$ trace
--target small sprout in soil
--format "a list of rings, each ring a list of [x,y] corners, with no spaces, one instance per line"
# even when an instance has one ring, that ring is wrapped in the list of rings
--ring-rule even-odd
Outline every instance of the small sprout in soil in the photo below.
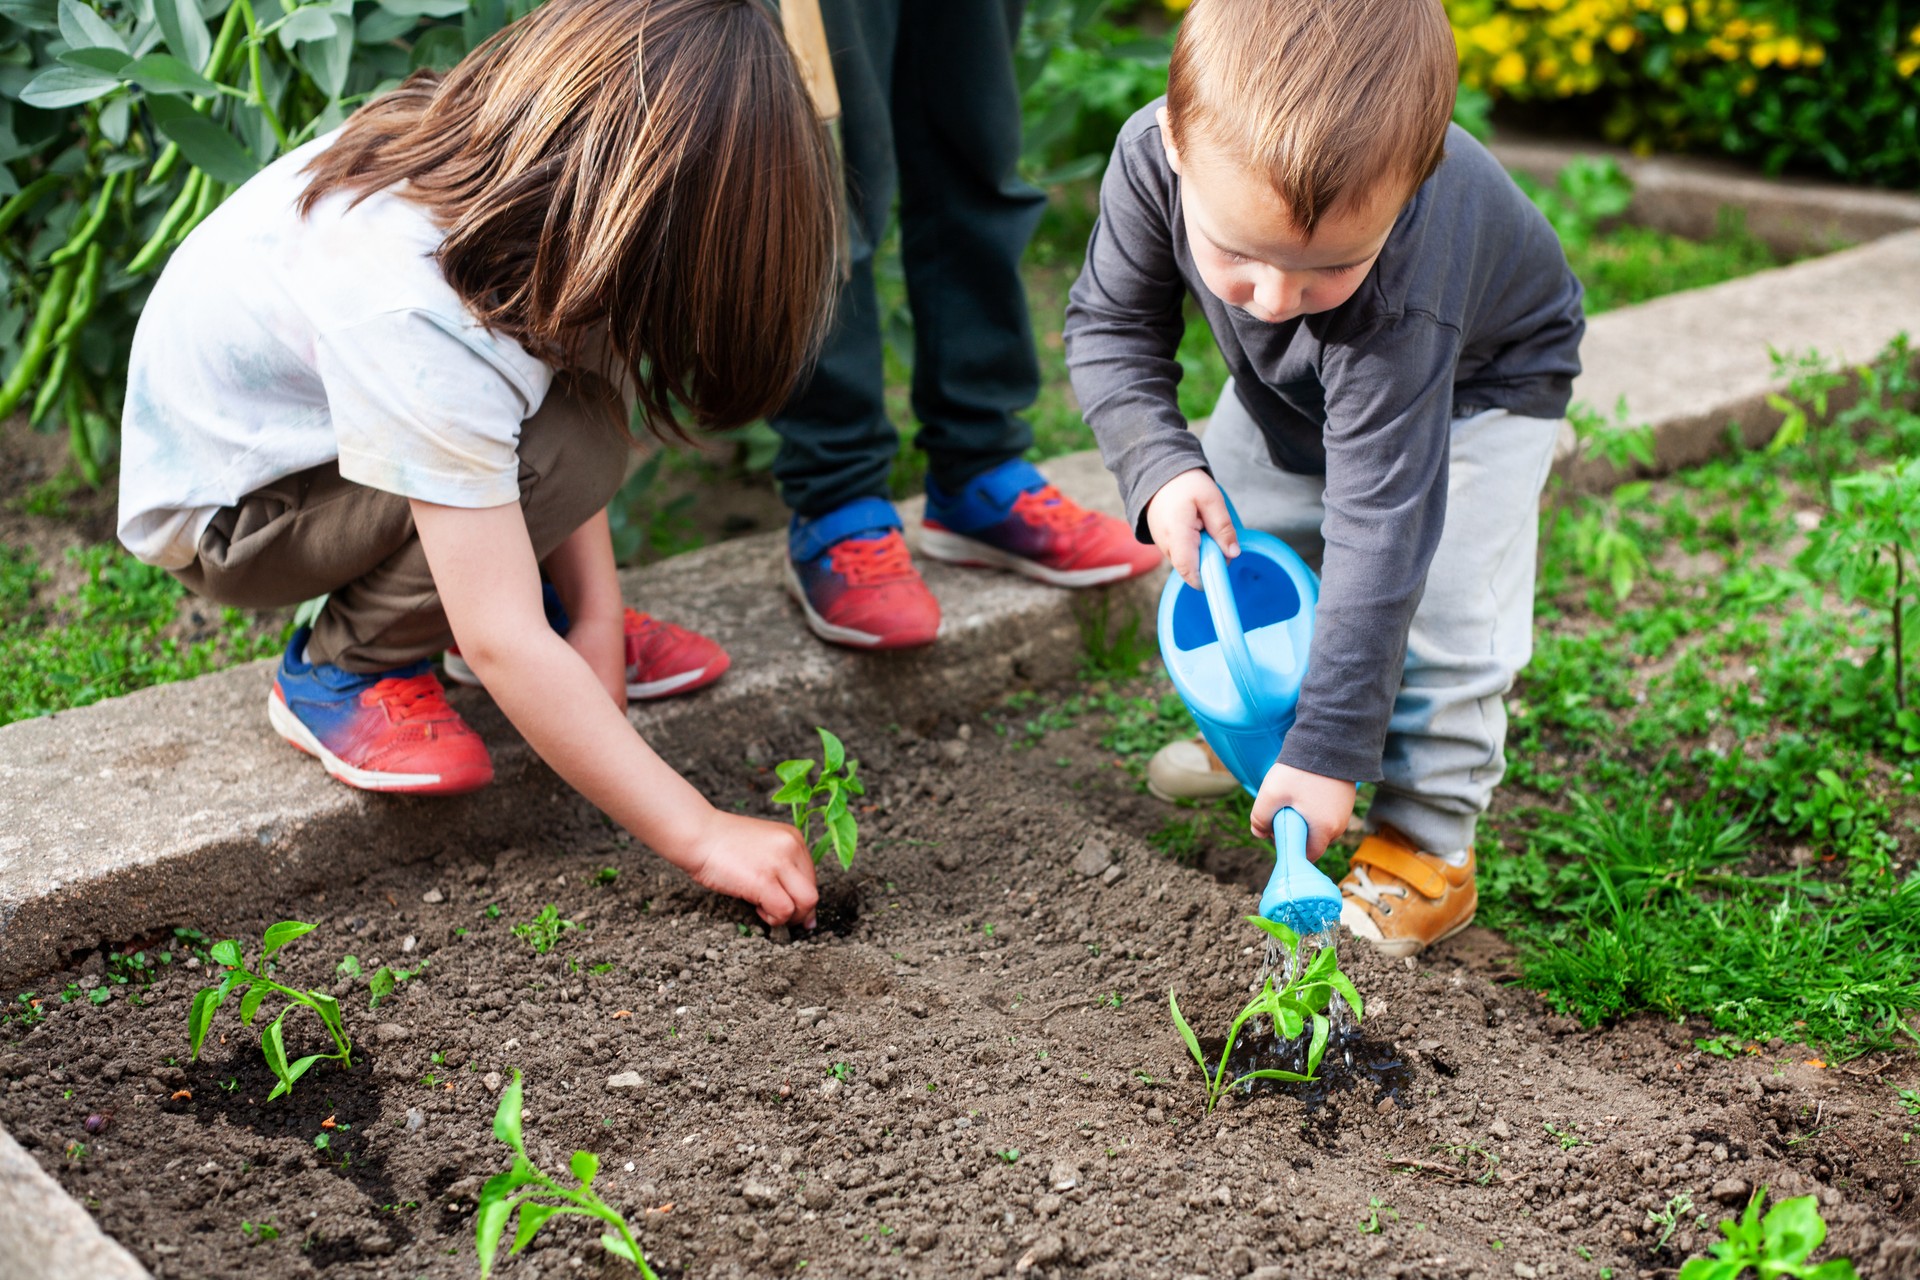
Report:
[[[1543,1122],[1543,1126],[1547,1134],[1556,1140],[1562,1150],[1571,1150],[1583,1144],[1586,1140],[1576,1132],[1577,1125],[1570,1124],[1564,1129],[1557,1128],[1550,1122]]]
[[[588,971],[594,975],[603,975],[612,971],[615,967],[614,962],[602,962],[591,966]]]
[[[566,1189],[535,1167],[526,1153],[522,1135],[522,1087],[520,1070],[514,1069],[512,1082],[503,1089],[492,1128],[495,1138],[512,1148],[515,1157],[511,1168],[488,1179],[478,1197],[475,1216],[476,1247],[483,1279],[490,1276],[504,1229],[517,1210],[518,1220],[509,1256],[521,1252],[549,1218],[561,1215],[595,1217],[615,1229],[600,1236],[602,1245],[609,1252],[632,1263],[646,1280],[659,1280],[644,1257],[624,1217],[592,1191],[591,1185],[599,1170],[599,1158],[590,1151],[576,1150],[569,1165],[579,1186]]]
[[[982,931],[984,936],[991,939],[995,933],[995,925],[990,923],[982,924]]]
[[[1398,1220],[1399,1216],[1396,1210],[1387,1202],[1378,1197],[1370,1197],[1367,1217],[1360,1220],[1358,1224],[1359,1231],[1364,1234],[1380,1234],[1383,1230],[1386,1222]],[[1501,1247],[1500,1242],[1495,1241],[1492,1246],[1497,1249]]]
[[[602,868],[596,873],[595,882],[601,885],[611,885],[616,882],[620,874],[620,868],[607,866]]]
[[[90,1152],[87,1144],[77,1140],[72,1140],[66,1146],[64,1152],[66,1159],[73,1163],[82,1163]]]
[[[1721,1222],[1720,1229],[1727,1239],[1709,1246],[1710,1258],[1690,1258],[1679,1271],[1679,1280],[1736,1280],[1750,1268],[1762,1277],[1796,1277],[1802,1280],[1855,1280],[1856,1272],[1851,1260],[1842,1258],[1815,1265],[1806,1260],[1824,1242],[1828,1229],[1818,1210],[1816,1197],[1806,1196],[1778,1202],[1762,1217],[1759,1209],[1767,1188],[1763,1186],[1754,1193],[1741,1217]]]
[[[1023,1154],[1019,1148],[1011,1147],[995,1152],[997,1156],[1010,1165],[1018,1162]]]
[[[789,805],[793,822],[803,840],[807,840],[814,817],[822,819],[823,834],[809,845],[816,865],[828,850],[833,851],[844,870],[849,869],[856,853],[858,826],[847,797],[866,793],[857,775],[859,762],[847,758],[843,741],[823,728],[816,727],[823,753],[819,781],[811,780],[815,762],[808,759],[787,760],[775,765],[775,773],[782,785],[771,795],[773,802]]]
[[[355,979],[362,976],[362,967],[356,956],[348,953],[336,967],[336,974],[349,979]]]
[[[1113,992],[1101,999],[1100,1005],[1117,1010],[1123,1006],[1125,997],[1122,993]]]
[[[502,914],[502,910],[498,903],[489,903],[483,913],[489,920],[497,920]]]
[[[1920,1090],[1912,1089],[1900,1089],[1897,1096],[1908,1115],[1920,1116]]]
[[[268,1223],[255,1223],[243,1221],[241,1228],[242,1234],[247,1237],[250,1245],[271,1241],[278,1238],[280,1231],[278,1227]]]
[[[851,1069],[848,1063],[840,1060],[832,1064],[828,1070],[828,1075],[837,1080],[844,1082],[851,1078]]]
[[[1330,1034],[1329,1008],[1336,993],[1348,1004],[1357,1023],[1362,1016],[1362,1002],[1356,989],[1339,969],[1334,946],[1326,946],[1278,991],[1270,974],[1259,993],[1232,1021],[1216,1069],[1210,1069],[1197,1037],[1182,1014],[1174,994],[1169,992],[1170,1013],[1180,1034],[1200,1068],[1207,1095],[1205,1109],[1209,1114],[1229,1090],[1257,1079],[1298,1082],[1315,1080]],[[1256,1016],[1269,1019],[1276,1034],[1287,1040],[1297,1039],[1311,1026],[1305,1074],[1275,1069],[1258,1069],[1228,1080],[1228,1063],[1243,1027]],[[1299,935],[1283,925],[1256,915],[1245,917],[1297,958],[1301,943]]]
[[[300,992],[264,976],[269,960],[280,948],[317,927],[306,922],[282,921],[265,930],[258,972],[248,969],[237,941],[224,939],[209,950],[210,960],[229,969],[217,986],[205,988],[195,995],[188,1017],[192,1060],[196,1060],[218,1009],[230,995],[245,992],[240,1003],[241,1022],[250,1027],[266,998],[276,994],[290,1001],[261,1033],[262,1054],[277,1080],[268,1102],[291,1090],[294,1084],[316,1063],[332,1059],[351,1067],[351,1043],[346,1034],[337,1001],[327,993],[316,990]],[[297,1006],[309,1007],[320,1019],[336,1047],[333,1054],[313,1054],[289,1063],[286,1055],[283,1026],[286,1015]]]
[[[547,954],[556,943],[561,932],[577,928],[574,922],[560,918],[556,904],[548,904],[530,921],[512,927],[513,934],[527,942],[538,954]]]
[[[400,983],[424,974],[432,961],[426,959],[417,969],[407,970],[383,966],[374,973],[369,980],[369,1009],[376,1009],[381,1002],[390,996]]]
[[[1690,1192],[1682,1190],[1670,1198],[1662,1211],[1648,1209],[1646,1226],[1660,1226],[1662,1230],[1652,1249],[1657,1252],[1663,1249],[1679,1226],[1684,1217],[1695,1210]]]

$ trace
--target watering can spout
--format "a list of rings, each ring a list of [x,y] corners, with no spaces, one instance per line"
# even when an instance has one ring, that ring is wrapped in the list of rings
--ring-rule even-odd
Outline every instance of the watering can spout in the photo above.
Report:
[[[1330,931],[1339,922],[1342,900],[1338,887],[1307,858],[1308,824],[1299,811],[1290,807],[1280,810],[1274,821],[1276,863],[1258,907],[1262,917],[1283,924],[1303,937]]]

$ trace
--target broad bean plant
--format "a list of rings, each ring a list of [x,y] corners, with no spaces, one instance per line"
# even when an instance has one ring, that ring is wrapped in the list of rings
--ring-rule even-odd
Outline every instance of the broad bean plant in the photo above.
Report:
[[[273,159],[342,123],[358,103],[394,85],[417,67],[447,67],[537,0],[329,0],[289,6],[275,0],[0,0],[0,419],[25,406],[38,426],[66,429],[74,461],[88,482],[98,484],[116,443],[127,355],[140,306],[168,255],[232,190]]]

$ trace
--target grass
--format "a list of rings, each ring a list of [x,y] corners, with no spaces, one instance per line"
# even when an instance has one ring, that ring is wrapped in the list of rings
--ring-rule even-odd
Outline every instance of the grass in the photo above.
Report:
[[[67,553],[84,576],[73,591],[49,600],[49,574],[22,551],[0,546],[0,724],[80,706],[156,684],[182,680],[277,651],[281,636],[260,631],[257,624],[239,610],[204,607],[216,619],[209,637],[189,640],[178,634],[184,588],[165,571],[142,564],[117,548],[97,544]]]

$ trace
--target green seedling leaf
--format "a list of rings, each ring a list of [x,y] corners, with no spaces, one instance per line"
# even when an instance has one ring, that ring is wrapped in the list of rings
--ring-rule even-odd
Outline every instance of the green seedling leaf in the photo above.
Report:
[[[599,1157],[590,1151],[579,1150],[573,1153],[570,1165],[572,1172],[583,1188],[591,1183],[597,1175],[599,1168]]]
[[[1348,1006],[1357,1024],[1362,1021],[1363,1007],[1360,995],[1350,980],[1336,969],[1326,975],[1326,982],[1342,999]],[[1324,953],[1331,954],[1333,949],[1329,946]]]
[[[1180,1035],[1203,1072],[1207,1069],[1205,1057],[1196,1035],[1182,1014],[1174,993],[1169,991],[1169,1005],[1172,1018]]]
[[[513,1186],[511,1173],[501,1173],[491,1176],[484,1185],[476,1203],[475,1221],[476,1229],[476,1249],[483,1279],[490,1276],[500,1240],[511,1213],[508,1197]]]
[[[1293,1082],[1297,1083],[1310,1082],[1315,1078],[1311,1075],[1305,1075],[1278,1069],[1258,1069],[1247,1073],[1234,1081],[1232,1087],[1253,1079],[1269,1079],[1284,1082]]]
[[[242,999],[239,1008],[239,1015],[243,1024],[251,1026],[261,1004],[270,993],[270,989],[262,984],[253,984]]]
[[[1330,1032],[1330,1023],[1328,1017],[1316,1012],[1312,1017],[1313,1030],[1307,1057],[1307,1074],[1312,1077],[1317,1074],[1325,1052]]]
[[[240,968],[245,964],[238,942],[233,940],[223,940],[210,948],[209,955],[215,963],[236,969]]]
[[[1256,914],[1246,916],[1245,919],[1259,928],[1292,954],[1298,951],[1300,936],[1287,926],[1279,922],[1266,919],[1265,917]]]
[[[191,1059],[196,1061],[211,1024],[213,1014],[224,1001],[224,993],[219,987],[202,989],[194,996],[189,1013],[189,1028],[191,1048]]]
[[[518,1254],[530,1241],[547,1219],[559,1211],[558,1207],[529,1201],[520,1204],[514,1240],[509,1255]]]
[[[522,1099],[521,1073],[515,1067],[512,1081],[502,1090],[493,1125],[493,1133],[496,1139],[506,1144],[519,1154],[525,1156],[522,1134]]]
[[[381,966],[369,979],[370,1008],[377,1008],[378,1004],[393,992],[397,984],[393,971],[389,967]]]
[[[287,1077],[287,1087],[291,1088],[292,1083],[297,1081],[318,1062],[328,1058],[333,1055],[314,1054],[301,1058],[290,1065]]]
[[[841,770],[846,761],[846,751],[841,739],[826,729],[817,726],[816,731],[821,741],[824,761],[823,776]]]
[[[269,1102],[291,1089],[293,1080],[289,1073],[284,1045],[282,1025],[285,1015],[285,1011],[265,1027],[261,1039],[262,1050],[268,1066],[279,1082],[269,1096]]]
[[[618,1237],[610,1233],[600,1236],[600,1242],[607,1251],[634,1264],[642,1269],[644,1273],[651,1274],[639,1252]]]

